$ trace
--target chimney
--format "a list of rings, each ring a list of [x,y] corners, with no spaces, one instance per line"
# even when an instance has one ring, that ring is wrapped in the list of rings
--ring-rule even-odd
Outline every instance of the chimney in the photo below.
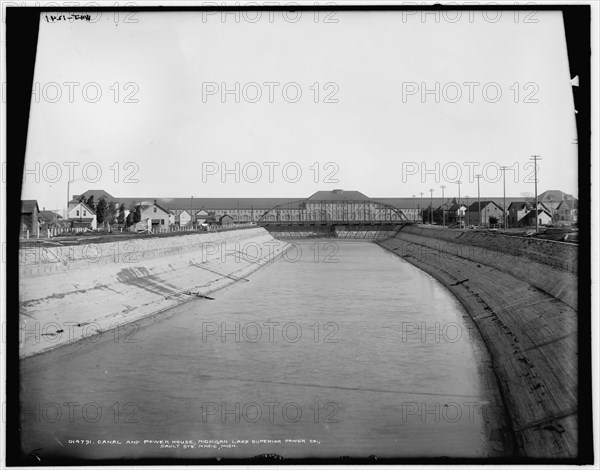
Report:
[[[157,201],[155,198],[154,203],[154,205],[157,205]]]

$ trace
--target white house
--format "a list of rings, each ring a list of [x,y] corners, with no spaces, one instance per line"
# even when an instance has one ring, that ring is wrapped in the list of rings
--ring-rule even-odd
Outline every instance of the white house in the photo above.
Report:
[[[88,227],[95,230],[97,227],[97,220],[95,211],[89,207],[85,202],[80,202],[70,208],[68,214],[68,219],[72,222],[74,226],[83,226]]]
[[[552,220],[552,216],[550,212],[546,210],[540,210],[536,211],[532,210],[521,219],[520,224],[523,226],[536,226],[536,214],[537,212],[538,225],[546,225],[551,224]]]
[[[203,209],[195,213],[196,222],[197,224],[201,224],[205,223],[207,219],[209,214],[204,210]]]
[[[152,229],[162,231],[168,231],[170,220],[170,212],[157,204],[155,199],[154,203],[150,204],[146,203],[141,204],[141,220],[151,219]]]
[[[183,227],[183,226],[187,226],[190,222],[191,221],[191,217],[190,213],[186,210],[182,210],[179,214],[179,225]]]

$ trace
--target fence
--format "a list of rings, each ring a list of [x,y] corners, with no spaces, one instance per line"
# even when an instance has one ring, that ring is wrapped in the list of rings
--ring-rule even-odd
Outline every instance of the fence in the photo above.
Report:
[[[45,228],[41,227],[35,231],[27,230],[21,230],[19,235],[21,239],[48,239],[60,236],[80,234],[83,233],[97,233],[95,234],[107,233],[107,229],[93,229],[85,227],[61,227]],[[256,227],[256,223],[234,223],[229,225],[183,226],[175,225],[154,227],[150,231],[146,230],[138,233],[149,233],[153,234],[181,232],[200,232],[204,231],[211,232],[216,232],[244,228]],[[123,225],[113,225],[110,229],[110,233],[128,233],[127,228]]]

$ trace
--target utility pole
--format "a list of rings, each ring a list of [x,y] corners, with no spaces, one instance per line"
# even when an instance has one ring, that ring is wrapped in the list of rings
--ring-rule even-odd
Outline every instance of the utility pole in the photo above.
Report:
[[[466,195],[467,203],[467,220],[466,224],[470,225],[470,210],[469,201],[469,197],[470,196]]]
[[[460,181],[461,180],[457,181],[458,189],[458,210],[459,224],[459,228],[462,229],[461,210],[461,205],[460,198],[461,200],[460,191],[460,185],[463,183]]]
[[[503,175],[503,219],[504,231],[506,232],[507,227],[506,220],[506,206],[505,185],[505,173],[508,168],[509,167],[503,166],[499,169],[502,171]],[[537,213],[536,215],[536,221],[537,219]]]
[[[70,188],[70,178],[68,178],[67,185],[67,203],[65,216],[65,220],[66,220],[68,219],[68,215],[69,209],[68,210],[70,199],[69,200]]]
[[[478,195],[478,228],[481,224],[481,213],[480,194],[480,178],[483,176],[481,175],[476,175],[475,178],[477,179]]]
[[[417,222],[416,221],[417,215],[413,212],[413,221]],[[417,195],[412,195],[413,201],[413,210],[414,208],[414,203],[416,196]],[[417,212],[418,214],[418,211]]]
[[[539,225],[538,200],[538,196],[537,185],[538,181],[537,176],[537,161],[542,159],[541,156],[535,155],[530,157],[530,160],[533,161],[534,165],[534,172],[535,194],[535,200],[536,222],[536,235],[538,232],[539,228],[538,223]]]
[[[433,225],[433,194],[434,190],[432,189],[430,189],[431,198],[430,201],[431,201],[430,206],[430,224]]]
[[[420,215],[421,222],[422,224],[424,222],[423,217],[423,208],[422,210],[423,204],[423,200],[422,200],[424,192],[420,192]]]
[[[193,231],[194,226],[193,209],[193,194],[191,197],[190,213],[191,221],[191,227]]]
[[[444,192],[445,186],[443,185],[441,185],[442,193],[442,200],[443,218],[443,228],[445,228],[445,205]]]

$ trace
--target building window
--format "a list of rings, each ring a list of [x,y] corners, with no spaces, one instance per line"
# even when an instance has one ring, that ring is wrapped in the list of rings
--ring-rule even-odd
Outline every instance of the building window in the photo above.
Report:
[[[83,214],[83,216],[87,216],[87,213],[84,209]]]
[[[161,225],[164,225],[165,223],[164,219],[161,219]]]
[[[154,207],[153,212],[156,213],[157,213],[157,209],[158,208]]]
[[[79,216],[79,210],[76,211],[76,216]]]

